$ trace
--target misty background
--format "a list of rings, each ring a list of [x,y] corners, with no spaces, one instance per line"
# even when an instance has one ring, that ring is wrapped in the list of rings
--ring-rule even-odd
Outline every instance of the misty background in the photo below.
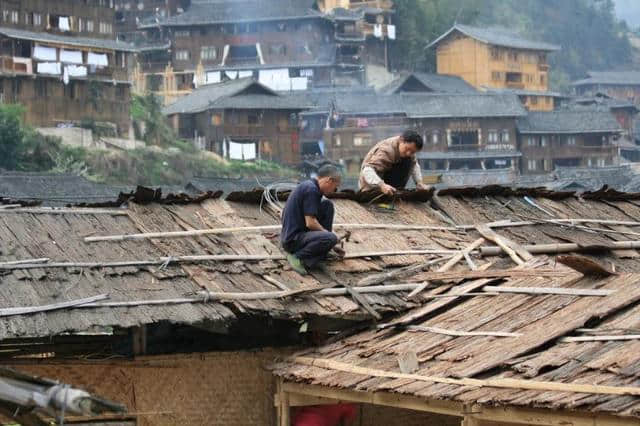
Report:
[[[630,28],[636,30],[640,25],[640,0],[614,0],[616,7],[616,13],[619,19],[626,21]]]

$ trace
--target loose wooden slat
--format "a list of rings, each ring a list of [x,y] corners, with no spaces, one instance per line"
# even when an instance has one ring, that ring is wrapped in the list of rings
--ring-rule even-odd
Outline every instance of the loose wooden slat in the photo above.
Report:
[[[483,237],[495,243],[519,265],[521,265],[532,258],[532,255],[519,245],[496,233],[487,226],[485,225],[479,225],[475,228]]]
[[[363,278],[357,282],[357,286],[366,286],[379,284],[383,282],[404,277],[423,270],[432,265],[448,260],[450,258],[444,257],[438,259],[432,260],[428,262],[396,269],[382,273],[373,275]]]
[[[613,290],[584,289],[570,288],[548,287],[518,287],[496,286],[485,286],[483,289],[489,292],[500,293],[532,294],[558,295],[581,296],[594,296],[601,297],[608,296],[616,292]]]
[[[463,337],[470,336],[504,337],[519,337],[523,335],[520,333],[501,332],[491,331],[482,331],[470,332],[454,330],[444,329],[436,327],[424,326],[410,326],[406,329],[413,332],[426,332],[451,336]]]
[[[612,341],[638,340],[640,340],[640,335],[599,335],[595,336],[573,336],[560,338],[559,342],[563,343],[582,342]]]
[[[469,253],[477,248],[484,242],[484,238],[480,238],[472,243],[467,247],[458,253],[455,254],[447,263],[437,270],[439,272],[445,272],[449,270],[457,264],[461,260],[465,257],[465,252],[468,256]],[[410,300],[414,299],[414,298],[427,288],[428,282],[425,282],[422,287],[416,288],[413,292],[409,294],[407,298]]]
[[[292,357],[290,361],[297,364],[361,375],[368,377],[375,377],[395,379],[405,379],[415,381],[437,383],[462,386],[483,387],[491,387],[509,389],[520,389],[542,391],[582,393],[601,395],[629,395],[640,396],[640,387],[625,387],[567,383],[503,378],[491,379],[482,379],[462,378],[458,379],[424,375],[399,373],[378,369],[362,367],[334,360],[308,357]]]
[[[39,214],[43,214],[60,215],[67,214],[90,215],[101,215],[124,216],[128,215],[127,210],[121,209],[96,209],[88,208],[82,209],[60,208],[14,208],[12,209],[0,209],[0,214],[14,214],[18,213]]]
[[[604,245],[581,245],[573,243],[543,244],[526,245],[522,247],[531,254],[555,254],[573,252],[584,252],[608,250],[615,250],[640,249],[640,241],[634,240],[632,241],[612,241]],[[501,254],[502,250],[500,247],[481,247],[479,249],[481,256],[497,256]]]

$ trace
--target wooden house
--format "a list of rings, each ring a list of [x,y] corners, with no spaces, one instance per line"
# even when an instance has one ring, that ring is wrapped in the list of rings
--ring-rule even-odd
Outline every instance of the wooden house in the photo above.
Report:
[[[437,69],[438,74],[457,75],[478,89],[509,91],[519,96],[528,109],[536,111],[548,111],[554,109],[554,98],[560,95],[549,91],[549,71],[548,54],[560,50],[559,46],[542,42],[528,40],[502,29],[480,28],[457,24],[428,46],[436,49]]]
[[[67,123],[76,123],[84,119],[110,123],[120,135],[127,135],[130,128],[130,85],[129,74],[132,68],[135,49],[132,45],[115,41],[113,33],[113,11],[111,2],[105,0],[88,2],[66,0],[53,3],[33,0],[17,2],[6,1],[0,2],[3,14],[0,26],[0,101],[7,103],[20,103],[26,108],[25,121],[34,126],[49,127]]]
[[[550,173],[557,167],[603,167],[617,164],[620,152],[620,148],[617,142],[624,130],[611,112],[591,109],[583,110],[565,110],[549,112],[532,112],[518,120],[519,148],[522,153],[522,174]]]
[[[573,82],[572,85],[577,95],[582,96],[595,96],[599,94],[604,94],[612,98],[623,100],[630,101],[637,105],[640,103],[640,72],[634,71],[623,71],[619,72],[613,71],[603,71],[601,72],[589,71],[586,78]]]
[[[311,101],[304,96],[294,96],[289,93],[278,93],[250,78],[245,78],[202,86],[168,106],[163,111],[177,131],[180,137],[194,141],[198,148],[216,152],[225,158],[239,160],[268,160],[290,165],[298,165],[300,161],[298,118],[297,113],[312,106]]]

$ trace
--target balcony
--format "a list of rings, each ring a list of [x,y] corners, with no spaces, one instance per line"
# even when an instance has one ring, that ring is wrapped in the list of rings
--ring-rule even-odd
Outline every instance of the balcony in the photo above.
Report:
[[[12,73],[33,74],[33,61],[29,58],[16,57],[8,56],[0,56],[0,70],[4,73]]]

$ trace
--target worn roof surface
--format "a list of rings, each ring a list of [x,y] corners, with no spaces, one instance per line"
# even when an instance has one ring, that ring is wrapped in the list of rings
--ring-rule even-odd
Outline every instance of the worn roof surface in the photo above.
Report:
[[[550,51],[556,51],[561,49],[560,46],[548,43],[526,39],[504,28],[482,28],[459,24],[456,24],[441,36],[427,46],[430,47],[435,46],[445,39],[454,32],[458,32],[477,40],[488,44],[519,49]]]
[[[518,119],[517,123],[518,131],[522,133],[589,133],[620,132],[623,130],[618,122],[610,111],[590,110],[573,111],[569,110],[559,110],[550,112],[530,111],[527,116]]]
[[[413,92],[417,91],[432,92],[455,93],[477,93],[476,89],[461,78],[457,76],[416,72],[401,75],[385,86],[380,89],[380,92],[384,94],[391,94],[403,92]],[[416,85],[411,85],[412,82]]]
[[[562,342],[563,337],[634,334],[640,326],[640,293],[639,252],[635,251],[604,252],[586,256],[609,269],[614,266],[617,273],[608,277],[582,274],[544,255],[537,255],[518,268],[510,259],[471,257],[476,266],[491,264],[487,271],[510,270],[513,276],[499,279],[473,277],[433,283],[432,272],[416,274],[398,281],[420,283],[432,281],[421,299],[423,306],[383,322],[383,328],[372,328],[323,346],[303,351],[274,367],[275,374],[291,381],[368,392],[383,391],[411,395],[432,400],[448,400],[462,403],[578,410],[627,416],[640,417],[640,396],[530,390],[454,384],[447,384],[407,377],[384,377],[384,372],[401,373],[397,359],[414,352],[419,364],[413,375],[443,378],[514,379],[574,384],[582,383],[637,388],[640,383],[640,353],[637,340]],[[508,220],[515,222],[524,220],[539,224],[494,229],[496,233],[516,244],[574,243],[582,246],[603,245],[630,238],[625,233],[639,228],[640,205],[634,196],[602,192],[564,198],[561,193],[535,194],[493,187],[441,190],[437,204],[439,212],[456,224],[478,224]],[[590,289],[611,290],[607,296],[507,294],[430,299],[429,296],[483,291],[485,284],[499,287],[524,287]],[[635,222],[633,227],[599,224],[584,224],[585,228],[552,225],[549,220],[579,218]],[[507,337],[446,335],[441,332],[494,332],[519,334]],[[459,235],[458,247],[467,246],[481,235],[471,229]],[[463,260],[455,269],[459,274],[470,273],[470,266]],[[386,286],[397,281],[387,280]]]
[[[579,80],[572,83],[575,86],[593,84],[624,85],[640,85],[640,71],[602,71],[604,72],[588,71],[586,79]]]
[[[323,16],[319,11],[312,9],[315,0],[270,0],[268,6],[260,0],[204,0],[192,2],[191,6],[182,14],[170,17],[158,23],[162,26],[181,26],[249,22],[306,18],[319,18]],[[149,26],[156,26],[156,24],[150,24]]]
[[[132,44],[115,40],[94,38],[67,36],[42,32],[35,32],[5,27],[0,27],[0,34],[10,38],[34,41],[44,43],[62,44],[72,46],[95,48],[119,51],[137,52],[137,48]]]

